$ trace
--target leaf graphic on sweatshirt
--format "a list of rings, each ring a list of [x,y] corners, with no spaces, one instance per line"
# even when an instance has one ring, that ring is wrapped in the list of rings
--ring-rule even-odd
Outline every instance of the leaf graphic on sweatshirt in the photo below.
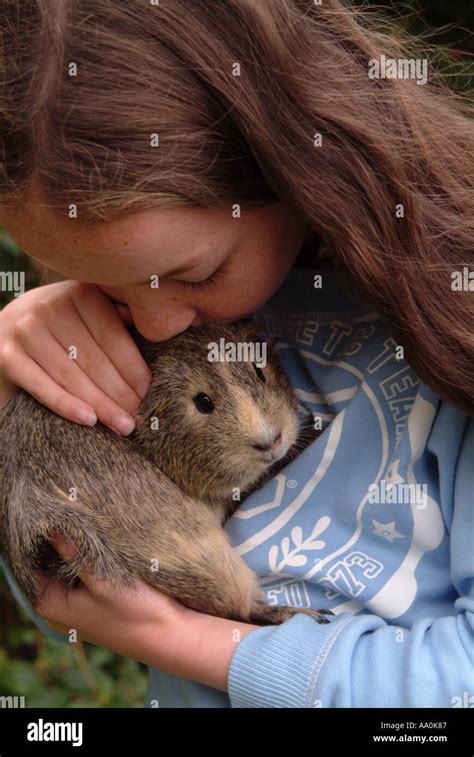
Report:
[[[280,572],[283,568],[288,566],[295,567],[301,567],[307,564],[308,556],[303,552],[323,549],[326,545],[326,542],[318,538],[329,526],[331,520],[328,516],[324,516],[319,519],[310,535],[307,539],[303,539],[303,529],[299,526],[295,526],[290,533],[294,547],[290,549],[290,539],[287,535],[282,539],[279,546],[275,544],[271,546],[268,556],[269,566],[272,574]],[[280,549],[281,551],[281,560],[279,561]]]
[[[331,519],[327,516],[322,516],[318,521],[315,526],[312,533],[308,539],[305,543],[305,549],[312,550],[316,550],[324,548],[325,542],[321,540],[316,540],[316,537],[326,530],[330,523]]]
[[[308,561],[307,556],[302,554],[292,554],[287,557],[286,562],[286,566],[300,567],[305,566]]]
[[[269,565],[271,573],[277,573],[277,564],[279,549],[277,545],[273,545],[270,549],[268,557]]]
[[[295,545],[296,546],[300,547],[302,543],[303,539],[303,532],[301,527],[300,526],[296,526],[292,529],[291,533],[291,537]]]
[[[309,538],[309,542],[314,539],[327,529],[332,519],[328,516],[322,516],[317,522],[313,531]]]
[[[290,546],[290,541],[288,537],[284,537],[281,542],[281,547],[284,558],[288,557],[289,550]]]

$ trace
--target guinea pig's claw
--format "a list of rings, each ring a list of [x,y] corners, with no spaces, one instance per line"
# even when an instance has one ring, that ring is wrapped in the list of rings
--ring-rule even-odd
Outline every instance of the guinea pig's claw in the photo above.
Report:
[[[260,625],[277,625],[282,623],[298,614],[304,614],[308,615],[321,624],[326,624],[330,622],[325,616],[334,614],[329,610],[310,608],[297,608],[286,606],[270,606],[261,604],[251,615],[250,621]]]

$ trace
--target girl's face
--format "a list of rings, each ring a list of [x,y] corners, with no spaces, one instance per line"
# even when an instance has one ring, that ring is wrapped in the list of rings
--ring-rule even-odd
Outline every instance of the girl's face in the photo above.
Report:
[[[66,278],[96,284],[108,295],[123,306],[122,313],[129,314],[140,334],[153,341],[163,341],[191,326],[212,322],[236,320],[258,308],[276,291],[290,269],[303,243],[307,229],[299,216],[283,202],[260,209],[242,212],[241,218],[233,218],[228,211],[213,211],[197,208],[165,208],[142,211],[115,222],[83,225],[76,219],[60,219],[35,204],[16,210],[10,209],[2,214],[2,221],[11,235],[30,256]]]

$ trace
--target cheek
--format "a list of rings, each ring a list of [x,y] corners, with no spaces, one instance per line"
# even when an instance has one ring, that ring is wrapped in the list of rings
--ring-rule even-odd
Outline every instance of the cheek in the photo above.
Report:
[[[231,317],[233,312],[244,315],[259,308],[270,298],[283,282],[292,266],[292,259],[287,259],[277,256],[269,256],[265,259],[260,259],[242,262],[238,269],[217,287],[204,296],[200,303],[200,309],[204,309],[211,311],[221,310]]]
[[[275,289],[269,276],[265,275],[233,278],[213,288],[207,293],[200,294],[193,302],[197,312],[205,321],[233,319],[246,315],[262,306],[269,298]]]

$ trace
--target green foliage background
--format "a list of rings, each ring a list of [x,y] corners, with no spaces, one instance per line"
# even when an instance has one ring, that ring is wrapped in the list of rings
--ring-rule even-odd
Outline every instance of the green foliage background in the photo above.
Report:
[[[85,644],[85,654],[77,644],[61,644],[42,634],[19,607],[11,594],[4,576],[0,570],[0,696],[24,696],[28,707],[142,707],[147,684],[145,667],[136,662],[120,657],[104,649]],[[430,43],[450,47],[452,56],[449,63],[440,47],[438,66],[449,73],[455,86],[464,90],[472,90],[473,64],[468,58],[474,54],[474,43],[471,0],[438,0],[434,1],[406,0],[402,3],[394,1],[384,5],[388,14],[396,18],[401,27],[418,34],[428,34]],[[0,227],[0,271],[25,271],[27,289],[39,283],[37,269]],[[12,295],[0,291],[0,308],[6,305]],[[377,10],[382,8],[382,3],[370,2]]]
[[[25,707],[142,707],[148,682],[145,666],[126,658],[116,655],[105,649],[89,644],[80,645],[57,642],[44,634],[35,626],[17,604],[10,591],[4,575],[0,571],[0,696],[10,696],[25,697]]]

